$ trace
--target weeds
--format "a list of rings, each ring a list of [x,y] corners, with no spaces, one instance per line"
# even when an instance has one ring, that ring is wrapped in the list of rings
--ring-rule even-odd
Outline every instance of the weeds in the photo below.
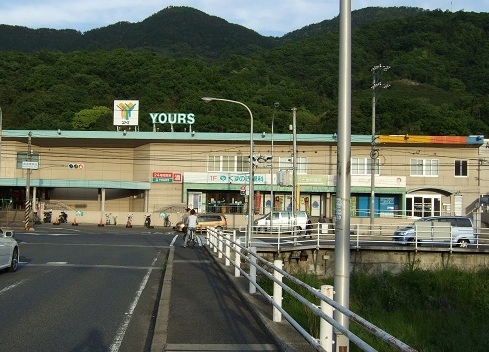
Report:
[[[353,273],[350,279],[350,310],[356,313],[415,349],[428,352],[463,351],[489,351],[489,330],[486,325],[489,314],[489,269],[474,272],[470,272],[447,268],[436,271],[414,270],[407,269],[398,274],[384,272],[372,275],[359,272]],[[319,318],[309,309],[285,291],[283,303],[283,308],[304,328],[316,338],[319,333]],[[373,347],[381,351],[395,351],[356,324],[350,323],[350,329]],[[311,286],[319,289],[322,285],[332,285],[333,279],[322,279],[317,276],[299,272],[295,277]],[[319,301],[304,289],[284,280],[286,284],[318,306]],[[261,283],[271,295],[272,283],[264,282]],[[358,350],[356,346],[352,346],[352,351]]]

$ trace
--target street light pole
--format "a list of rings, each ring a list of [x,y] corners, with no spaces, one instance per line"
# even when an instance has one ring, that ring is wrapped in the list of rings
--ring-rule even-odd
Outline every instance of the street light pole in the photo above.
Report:
[[[253,147],[253,115],[251,111],[248,106],[241,102],[233,100],[219,98],[207,97],[203,97],[202,100],[207,103],[214,101],[219,101],[231,103],[240,105],[244,107],[248,112],[250,116],[250,149],[249,172],[249,184],[248,207],[248,224],[247,239],[246,243],[247,247],[251,247],[251,237],[253,224],[254,212],[254,170]]]
[[[349,308],[350,275],[351,271],[350,254],[350,208],[351,186],[351,169],[350,165],[351,151],[351,0],[340,0],[339,29],[339,69],[338,92],[338,118],[337,141],[337,190],[335,204],[335,242],[334,279],[334,300],[345,308]],[[344,334],[336,333],[335,346],[335,351],[349,351],[349,340]],[[349,318],[336,309],[333,318],[347,330],[349,329]]]
[[[371,230],[373,229],[375,214],[375,174],[377,170],[377,160],[379,155],[379,151],[376,147],[377,142],[376,139],[376,110],[377,94],[379,89],[383,88],[387,88],[391,85],[387,84],[383,84],[379,81],[381,73],[386,71],[390,69],[390,66],[386,66],[381,64],[374,66],[371,70],[373,79],[372,88],[372,137],[370,157],[371,159],[370,167],[371,183],[370,210],[370,224]]]

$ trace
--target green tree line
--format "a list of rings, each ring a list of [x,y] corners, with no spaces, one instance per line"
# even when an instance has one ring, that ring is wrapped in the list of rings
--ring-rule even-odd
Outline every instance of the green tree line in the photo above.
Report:
[[[193,112],[196,116],[195,130],[205,132],[245,132],[249,130],[246,111],[232,104],[204,104],[200,98],[206,96],[238,100],[248,105],[254,113],[256,131],[271,131],[271,115],[275,116],[275,132],[287,133],[292,117],[291,108],[297,107],[298,133],[335,133],[337,128],[338,68],[339,35],[337,30],[329,29],[318,34],[310,34],[311,28],[305,27],[303,37],[295,33],[295,38],[274,38],[249,50],[232,50],[241,37],[248,37],[242,26],[235,35],[225,34],[231,44],[213,48],[210,52],[226,51],[226,56],[190,55],[186,57],[151,48],[115,48],[71,51],[47,50],[28,52],[9,50],[0,51],[0,106],[3,112],[3,129],[75,129],[96,130],[113,129],[111,112],[114,99],[140,99],[140,130],[152,130],[150,112]],[[405,134],[452,135],[489,134],[489,14],[433,11],[408,11],[409,16],[403,17],[398,15],[355,26],[352,32],[352,134],[367,134],[371,133],[372,77],[371,68],[381,63],[392,67],[389,71],[382,73],[381,80],[392,87],[379,93],[376,109],[377,133],[382,134]],[[201,20],[201,33],[222,23],[214,18],[210,23],[205,15]],[[188,41],[174,41],[172,45],[189,46]],[[280,108],[274,109],[274,102],[280,102]],[[220,38],[214,30],[214,42]],[[235,27],[225,27],[228,32]]]

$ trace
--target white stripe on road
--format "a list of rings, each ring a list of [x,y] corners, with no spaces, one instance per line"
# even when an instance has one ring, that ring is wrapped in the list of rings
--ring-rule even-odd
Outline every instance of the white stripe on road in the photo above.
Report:
[[[16,283],[6,287],[1,290],[0,291],[0,295],[3,294],[8,291],[15,288],[16,287],[20,285],[26,281],[28,280],[24,279]]]
[[[170,248],[172,246],[174,246],[174,244],[176,241],[179,235],[177,233],[172,240],[170,244]]]
[[[124,318],[116,333],[116,335],[109,349],[112,352],[118,352],[122,342],[126,331],[138,302],[143,291],[146,285],[150,275],[153,269],[148,269],[148,270],[140,285],[135,297],[132,303],[129,308],[129,311],[126,313]],[[154,259],[151,265],[154,266],[161,252],[158,252],[157,256]]]

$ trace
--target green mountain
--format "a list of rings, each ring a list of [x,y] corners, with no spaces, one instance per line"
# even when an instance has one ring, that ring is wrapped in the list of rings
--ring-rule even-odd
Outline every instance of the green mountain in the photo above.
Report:
[[[419,8],[407,7],[390,7],[386,8],[378,7],[369,7],[359,10],[352,11],[351,16],[351,20],[352,30],[358,29],[362,27],[370,25],[377,22],[382,22],[388,20],[404,19],[421,14],[427,11]],[[330,32],[334,32],[339,30],[339,15],[331,20],[327,20],[298,29],[285,35],[281,38],[281,42],[293,41],[297,41],[317,36]]]
[[[178,57],[200,57],[209,58],[226,57],[230,55],[248,55],[270,49],[288,42],[298,41],[333,31],[338,31],[339,17],[298,29],[280,38],[266,37],[242,26],[229,23],[222,19],[189,7],[170,6],[158,12],[139,23],[121,22],[82,33],[76,30],[32,29],[20,26],[0,25],[0,51],[13,50],[31,54],[43,50],[67,52],[81,50],[146,49]],[[398,7],[388,8],[372,7],[352,12],[352,27],[357,28],[377,22],[413,16],[425,11],[417,8]]]
[[[88,50],[141,49],[151,50],[173,56],[200,57],[214,58],[227,56],[231,54],[248,54],[271,48],[278,44],[276,38],[262,36],[256,32],[239,25],[231,24],[220,18],[208,15],[198,10],[187,7],[168,7],[138,23],[121,22],[82,33],[74,30],[33,29],[17,26],[0,25],[0,50],[13,50],[28,53],[44,50],[68,52],[78,50]]]
[[[253,31],[188,7],[169,7],[138,23],[120,23],[82,33],[70,30],[33,29],[11,26],[0,26],[0,106],[3,111],[3,129],[41,128],[52,129],[112,129],[111,109],[114,99],[140,99],[140,130],[152,130],[149,112],[192,112],[197,115],[194,130],[220,132],[247,132],[248,128],[242,108],[233,104],[203,104],[200,97],[213,96],[245,102],[254,113],[256,131],[270,131],[272,116],[275,122],[275,132],[288,133],[292,107],[298,107],[298,132],[303,133],[334,133],[337,128],[339,39],[337,18],[308,26],[278,38],[262,36]],[[483,13],[429,11],[413,8],[368,8],[352,12],[352,134],[370,134],[372,103],[372,67],[381,63],[392,68],[379,77],[383,83],[391,83],[391,88],[380,91],[376,107],[377,128],[378,134],[489,135],[489,14]],[[280,102],[280,108],[274,108],[274,102]],[[186,126],[175,126],[182,131]]]

